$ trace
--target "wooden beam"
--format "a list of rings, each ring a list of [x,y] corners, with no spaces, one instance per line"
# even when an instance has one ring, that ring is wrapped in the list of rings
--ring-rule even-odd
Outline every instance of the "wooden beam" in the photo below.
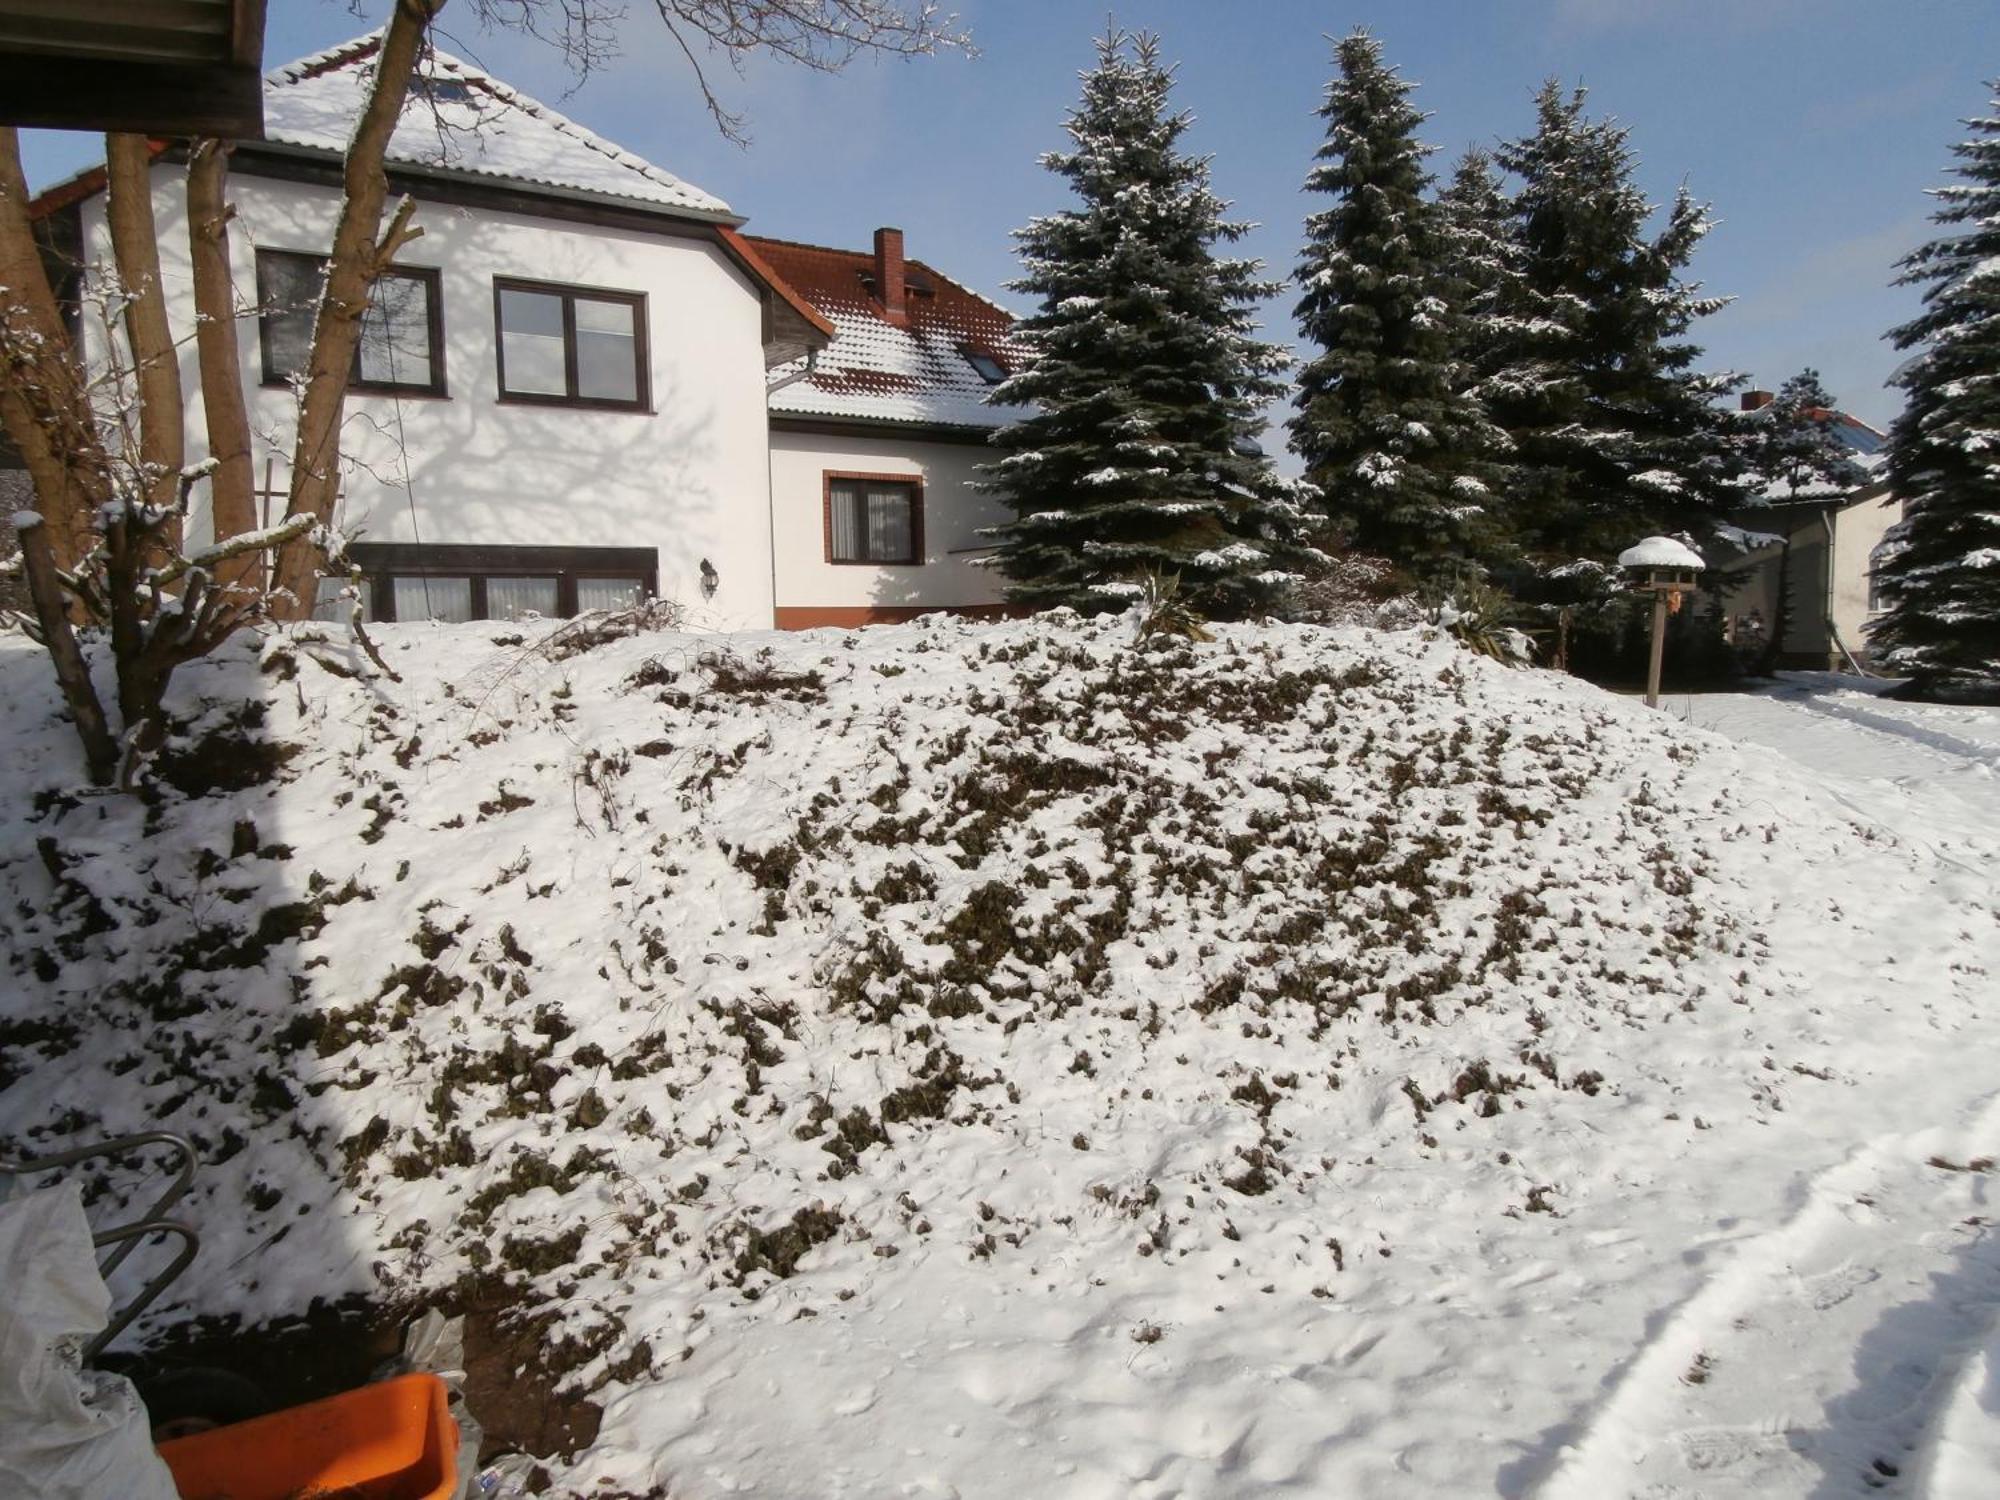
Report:
[[[100,130],[166,136],[206,136],[252,141],[263,137],[262,78],[258,68],[217,64],[156,65],[72,59],[33,54],[0,52],[0,123],[29,127]]]

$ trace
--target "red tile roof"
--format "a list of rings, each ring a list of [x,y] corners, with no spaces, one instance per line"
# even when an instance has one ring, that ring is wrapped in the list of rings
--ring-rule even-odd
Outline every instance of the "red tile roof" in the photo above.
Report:
[[[965,358],[968,352],[988,356],[1009,371],[1019,355],[1010,343],[1011,315],[918,259],[905,261],[906,319],[893,322],[874,294],[875,257],[871,250],[846,250],[743,235],[779,279],[801,294],[835,329],[832,344],[820,354],[814,373],[772,394],[771,409],[777,414],[830,416],[910,424],[992,428],[1008,421],[1007,410],[986,405],[992,387]]]

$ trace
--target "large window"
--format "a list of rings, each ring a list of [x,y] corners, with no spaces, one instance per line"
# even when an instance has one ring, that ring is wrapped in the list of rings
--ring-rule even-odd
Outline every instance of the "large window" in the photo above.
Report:
[[[442,396],[446,394],[439,271],[435,269],[392,267],[377,277],[361,321],[361,335],[350,379],[354,390]],[[263,379],[266,384],[280,384],[305,370],[326,261],[324,256],[259,249],[256,255]]]
[[[828,473],[825,477],[826,560],[838,564],[921,564],[924,558],[921,480],[911,476]]]
[[[513,620],[530,614],[563,619],[584,611],[625,607],[657,593],[657,557],[653,549],[354,543],[346,551],[360,571],[362,597],[368,618],[385,621]],[[335,618],[345,616],[330,603],[345,581],[330,578],[322,584],[322,602]]]
[[[645,409],[649,400],[648,364],[644,295],[500,278],[495,281],[500,396],[504,400],[634,410]]]

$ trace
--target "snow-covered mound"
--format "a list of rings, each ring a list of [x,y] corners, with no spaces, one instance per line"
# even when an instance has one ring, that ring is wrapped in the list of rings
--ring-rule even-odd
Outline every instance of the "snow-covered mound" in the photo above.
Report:
[[[17,771],[0,793],[5,995],[0,1004],[0,1138],[35,1147],[140,1127],[182,1129],[203,1143],[202,1256],[171,1308],[270,1316],[345,1290],[419,1297],[501,1277],[553,1309],[566,1379],[608,1404],[605,1438],[579,1472],[700,1494],[1090,1494],[1484,1490],[1527,1482],[1646,1309],[1609,1291],[1635,1275],[1685,1274],[1676,1230],[1772,1195],[1820,1136],[1787,1136],[1788,1110],[1817,1130],[1874,1064],[1852,1048],[1860,1017],[1892,1002],[1945,1041],[1974,1014],[1963,965],[1992,945],[1992,917],[1880,829],[1726,745],[1571,681],[1478,660],[1435,634],[1229,627],[1213,645],[1134,645],[1129,623],[1056,619],[730,638],[642,635],[571,653],[543,627],[383,628],[391,683],[338,642],[276,635],[189,670],[180,690],[190,720],[151,803],[65,792],[71,750],[31,647],[0,652],[0,725]],[[1389,1357],[1371,1360],[1367,1309],[1403,1308]],[[1781,1137],[1798,1156],[1741,1178]]]

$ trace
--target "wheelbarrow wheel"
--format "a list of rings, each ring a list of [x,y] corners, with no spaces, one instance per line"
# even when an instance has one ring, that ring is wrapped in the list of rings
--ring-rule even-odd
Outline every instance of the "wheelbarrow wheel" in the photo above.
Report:
[[[273,1407],[257,1384],[229,1371],[211,1367],[191,1366],[163,1371],[137,1383],[138,1392],[147,1409],[155,1443],[186,1436],[267,1414]]]

